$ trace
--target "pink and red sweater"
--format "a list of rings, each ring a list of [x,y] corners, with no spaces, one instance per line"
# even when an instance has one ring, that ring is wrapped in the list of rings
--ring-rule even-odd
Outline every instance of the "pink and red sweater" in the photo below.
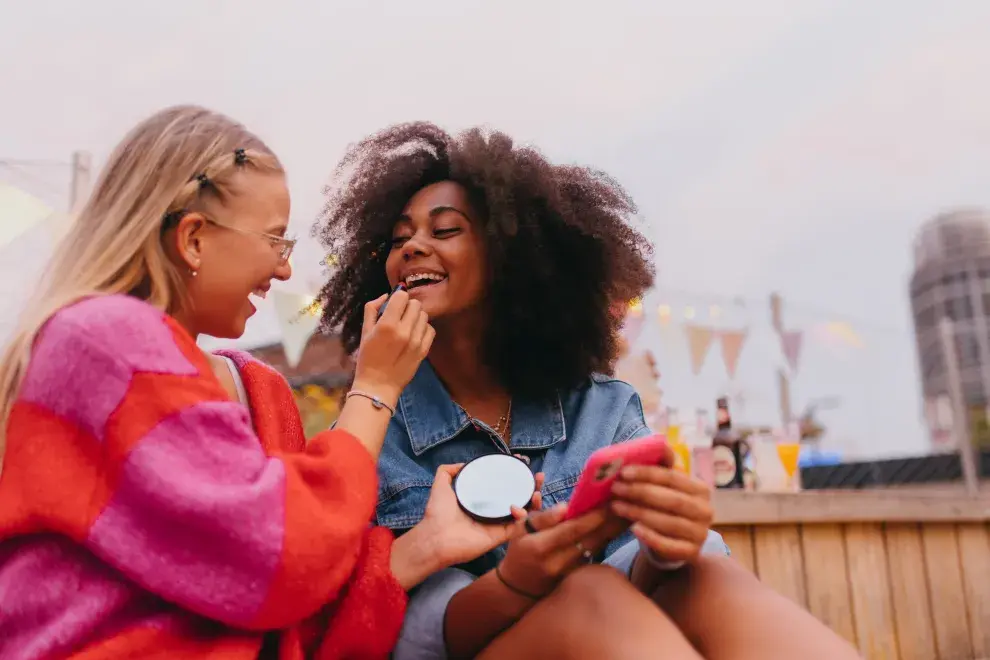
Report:
[[[141,301],[125,296],[90,298],[58,312],[41,331],[8,424],[6,454],[0,481],[0,657],[11,660],[71,657],[98,660],[113,658],[385,658],[398,636],[406,603],[405,593],[389,572],[392,533],[370,526],[377,492],[374,460],[352,435],[330,430],[305,443],[300,418],[287,383],[277,372],[243,354],[231,354],[240,367],[252,410],[230,399],[192,338],[174,320]]]

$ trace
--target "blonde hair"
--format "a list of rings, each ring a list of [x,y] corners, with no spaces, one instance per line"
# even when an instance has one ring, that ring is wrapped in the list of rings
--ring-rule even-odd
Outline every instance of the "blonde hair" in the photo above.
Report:
[[[90,197],[57,246],[36,293],[22,313],[17,330],[0,359],[0,470],[3,460],[9,416],[28,365],[33,343],[42,326],[61,308],[93,295],[132,294],[165,311],[171,312],[185,291],[180,268],[168,258],[162,240],[163,217],[175,211],[195,209],[203,192],[217,196],[221,203],[231,191],[230,181],[239,167],[249,167],[264,172],[282,172],[282,166],[267,145],[241,125],[221,114],[194,106],[176,106],[159,112],[137,125],[117,146],[102,171]],[[210,186],[201,190],[199,175],[207,175]]]

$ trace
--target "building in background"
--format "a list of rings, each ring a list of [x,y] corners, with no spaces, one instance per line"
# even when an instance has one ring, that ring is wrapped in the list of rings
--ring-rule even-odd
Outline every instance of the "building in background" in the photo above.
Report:
[[[952,450],[952,407],[948,399],[950,386],[939,326],[942,317],[952,320],[961,390],[969,416],[970,436],[977,445],[990,446],[990,429],[987,424],[987,407],[990,402],[990,212],[977,209],[964,209],[941,214],[922,226],[914,245],[914,271],[909,285],[926,418],[932,435],[933,449]]]

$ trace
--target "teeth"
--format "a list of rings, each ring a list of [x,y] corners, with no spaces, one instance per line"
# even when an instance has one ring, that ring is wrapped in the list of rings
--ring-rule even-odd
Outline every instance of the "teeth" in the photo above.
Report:
[[[253,290],[252,294],[262,299],[265,299],[267,295],[267,291],[263,289],[260,288]]]
[[[405,280],[407,285],[423,280],[429,280],[438,282],[443,280],[446,276],[430,273],[418,273],[407,276]]]

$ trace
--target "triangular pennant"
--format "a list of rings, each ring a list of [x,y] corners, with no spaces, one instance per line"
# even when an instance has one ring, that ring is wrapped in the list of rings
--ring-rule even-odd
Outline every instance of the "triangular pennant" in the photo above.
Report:
[[[277,291],[271,291],[272,298],[282,334],[282,344],[287,363],[291,367],[297,366],[310,339],[319,326],[320,316],[312,312],[312,298],[307,296]]]
[[[780,334],[782,349],[786,360],[792,372],[797,372],[798,368],[803,337],[803,332],[798,330],[784,331]]]
[[[741,330],[726,330],[720,332],[720,336],[722,355],[726,370],[730,379],[734,379],[738,362],[743,345],[747,337],[747,329]]]
[[[690,325],[686,325],[685,328],[689,345],[689,349],[692,371],[695,375],[699,374],[703,365],[708,352],[714,337],[714,333],[712,329],[704,326]]]

